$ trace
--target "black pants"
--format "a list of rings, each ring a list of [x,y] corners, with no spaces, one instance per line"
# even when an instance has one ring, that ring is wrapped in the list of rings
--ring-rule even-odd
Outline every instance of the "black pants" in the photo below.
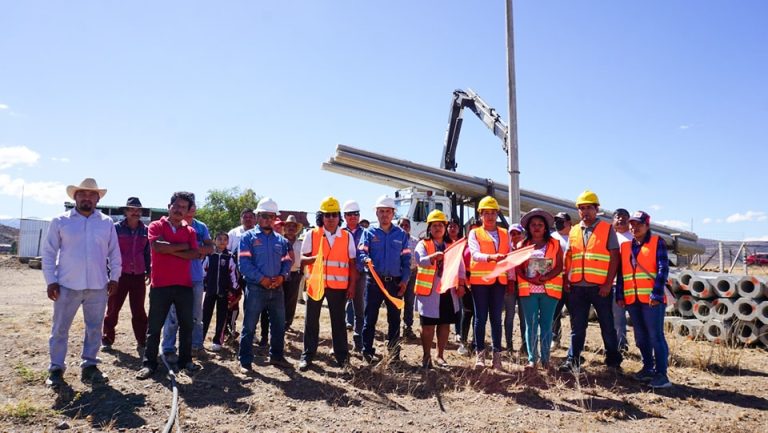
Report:
[[[147,338],[147,343],[142,363],[146,367],[157,369],[157,359],[162,329],[171,306],[175,306],[179,328],[179,348],[178,365],[183,366],[192,361],[191,346],[193,323],[193,292],[192,287],[182,286],[167,286],[165,287],[151,287],[149,295],[149,308]]]
[[[472,291],[467,291],[462,298],[461,330],[461,338],[462,342],[466,344],[468,339],[469,333],[473,325],[474,309],[474,304],[472,295]]]
[[[286,319],[286,329],[291,327],[295,315],[302,277],[302,273],[299,271],[291,271],[289,279],[284,286],[285,305]]]
[[[330,317],[334,355],[339,362],[342,363],[348,358],[348,344],[345,319],[345,311],[347,291],[343,290],[327,289],[326,287],[324,297],[327,301]],[[322,306],[322,299],[318,301],[308,298],[306,304],[306,311],[304,335],[304,350],[301,358],[310,361],[316,355],[319,337],[319,323]]]
[[[555,309],[553,324],[553,336],[552,341],[560,342],[562,333],[562,325],[561,323],[563,315],[563,308],[568,309],[567,299],[569,294],[563,290],[561,298],[558,303]]]
[[[216,344],[222,344],[224,329],[227,317],[227,299],[226,295],[220,296],[206,292],[204,297],[203,308],[203,339],[204,341],[207,334],[212,317],[214,308],[216,309],[216,322],[215,333],[211,341]]]

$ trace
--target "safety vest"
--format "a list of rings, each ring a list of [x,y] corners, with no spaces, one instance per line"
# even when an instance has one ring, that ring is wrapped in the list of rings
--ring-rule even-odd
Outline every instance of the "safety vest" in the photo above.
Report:
[[[569,235],[569,245],[570,253],[566,265],[570,273],[569,282],[576,283],[583,280],[596,285],[604,284],[607,278],[610,261],[610,253],[607,248],[610,230],[610,226],[607,222],[599,221],[595,227],[586,246],[583,238],[583,230],[580,224],[573,227]]]
[[[499,243],[498,252],[493,239],[483,227],[472,229],[480,246],[480,252],[486,254],[506,254],[510,252],[509,234],[503,229],[497,230],[499,237]],[[483,280],[483,277],[489,275],[496,267],[496,262],[477,262],[472,259],[470,262],[470,279],[469,281],[471,285],[490,285],[494,282]],[[507,285],[507,277],[505,272],[498,276],[497,281],[503,285]]]
[[[644,304],[650,304],[650,297],[658,271],[656,257],[658,243],[659,239],[657,235],[652,235],[649,241],[641,246],[634,264],[632,258],[632,242],[626,242],[621,245],[621,254],[625,304],[629,305],[637,301]]]
[[[437,265],[434,262],[426,266],[418,265],[415,283],[415,294],[421,296],[429,296],[431,293],[437,269]],[[427,255],[433,255],[436,251],[436,246],[433,240],[428,239],[422,241],[426,249]]]
[[[547,295],[558,300],[562,298],[563,278],[562,272],[550,280],[545,281],[545,291]],[[545,253],[545,257],[552,260],[552,264],[556,263],[558,254],[561,254],[560,241],[554,238],[550,238],[547,245]],[[519,296],[530,296],[530,291],[531,283],[522,278],[518,278],[518,282]]]
[[[348,289],[349,275],[349,254],[348,249],[350,233],[345,230],[340,230],[341,236],[334,241],[333,247],[331,247],[321,227],[316,227],[310,234],[312,237],[312,255],[316,256],[319,251],[321,241],[324,242],[324,260],[325,288],[344,290]],[[307,279],[308,291],[314,290],[312,279]],[[311,274],[314,263],[308,266],[308,273]]]

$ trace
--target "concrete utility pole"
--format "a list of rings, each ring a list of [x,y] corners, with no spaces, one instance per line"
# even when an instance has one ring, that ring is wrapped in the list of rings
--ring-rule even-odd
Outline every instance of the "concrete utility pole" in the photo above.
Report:
[[[509,120],[508,124],[509,126],[507,140],[508,166],[508,172],[510,177],[509,188],[509,217],[510,223],[518,222],[520,218],[520,197],[518,151],[516,98],[514,47],[513,14],[513,0],[506,0],[507,57],[508,67]]]

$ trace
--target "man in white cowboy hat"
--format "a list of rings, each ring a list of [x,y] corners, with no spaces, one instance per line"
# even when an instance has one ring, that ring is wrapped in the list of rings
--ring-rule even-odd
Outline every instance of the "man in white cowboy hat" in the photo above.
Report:
[[[290,329],[294,318],[298,299],[300,291],[300,285],[302,280],[301,263],[300,257],[301,257],[302,240],[298,236],[303,229],[303,224],[299,223],[297,219],[294,215],[289,215],[284,222],[284,236],[292,246],[293,260],[290,275],[284,286],[286,317],[286,330]]]
[[[117,289],[122,267],[122,261],[116,232],[111,218],[95,208],[107,189],[100,189],[94,179],[88,177],[78,185],[67,186],[67,193],[75,202],[75,208],[53,218],[43,247],[42,268],[47,287],[47,295],[54,303],[52,331],[49,341],[50,363],[48,368],[49,374],[46,384],[54,388],[63,385],[69,330],[78,308],[82,305],[85,328],[85,335],[81,358],[81,380],[96,383],[103,383],[108,379],[97,368],[101,334],[108,294]]]

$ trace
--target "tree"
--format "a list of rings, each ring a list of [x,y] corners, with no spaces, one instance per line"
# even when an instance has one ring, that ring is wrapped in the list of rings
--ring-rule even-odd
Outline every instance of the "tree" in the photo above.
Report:
[[[226,232],[240,225],[240,212],[246,208],[255,209],[260,199],[251,188],[247,189],[241,192],[238,186],[230,189],[215,190],[209,190],[203,207],[198,207],[196,218],[207,224],[212,237],[215,237],[216,233],[222,231]]]

